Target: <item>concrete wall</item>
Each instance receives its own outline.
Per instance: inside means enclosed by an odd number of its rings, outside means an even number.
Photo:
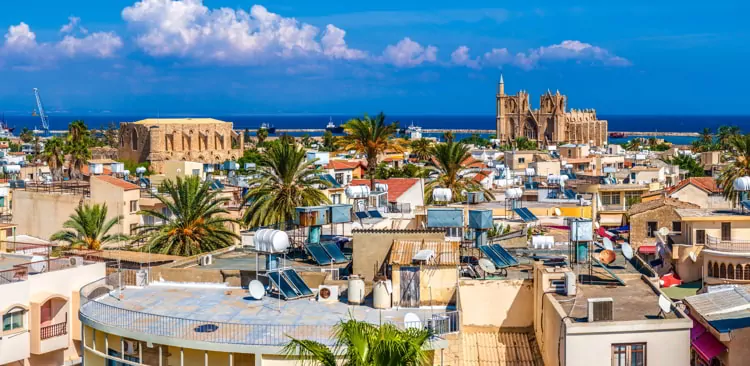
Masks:
[[[567,331],[565,343],[565,366],[609,365],[612,361],[612,345],[617,344],[640,343],[646,343],[646,365],[681,366],[690,365],[690,332],[689,327],[685,329],[659,329],[658,324],[647,325],[647,323],[661,323],[658,321],[644,320],[646,321],[621,322],[617,323],[630,323],[617,326],[607,326],[610,330],[606,331],[599,330],[589,333],[583,332],[578,334],[579,330],[586,328],[605,328],[595,323],[575,323],[571,325],[566,325]],[[691,322],[687,318],[684,322]]]
[[[732,203],[719,194],[715,195],[711,195],[691,184],[670,194],[670,197],[677,199],[684,202],[689,202],[697,205],[701,208],[732,208]]]
[[[649,222],[657,222],[656,231],[665,226],[671,230],[674,222],[680,222],[681,218],[677,215],[673,206],[665,205],[661,207],[647,211],[631,215],[629,219],[631,228],[630,233],[630,243],[637,248],[643,245],[656,245],[655,233],[653,237],[648,237],[647,228]]]
[[[503,328],[530,327],[533,322],[533,311],[532,280],[460,280],[458,292],[458,301],[462,316],[461,321],[461,326],[487,326]]]
[[[679,245],[675,244],[672,248],[672,263],[677,274],[683,282],[691,282],[699,280],[704,277],[703,264],[706,260],[707,253],[702,252],[703,246]],[[696,252],[697,261],[693,262],[690,258],[690,252]]]
[[[91,204],[106,204],[108,209],[107,216],[107,221],[121,215],[122,219],[119,224],[114,226],[111,233],[121,233],[127,235],[131,235],[131,226],[136,226],[140,225],[142,221],[141,215],[136,214],[139,208],[137,203],[134,211],[130,211],[130,201],[140,202],[140,189],[127,190],[100,179],[96,176],[92,176],[90,181],[91,199]]]
[[[46,239],[56,232],[62,229],[62,225],[74,211],[79,204],[89,202],[82,195],[74,194],[53,194],[20,190],[15,190],[13,194],[14,196],[14,208],[13,223],[18,226],[17,233],[24,234]]]
[[[409,203],[412,211],[418,206],[424,206],[424,181],[420,179],[420,181],[413,185],[397,199],[396,203]]]
[[[203,163],[198,162],[188,161],[168,160],[163,163],[163,173],[166,179],[170,179],[174,180],[178,175],[179,177],[192,176],[195,169],[198,171],[198,175],[201,179],[205,179],[205,174],[203,170]]]
[[[458,281],[458,271],[456,267],[437,267],[421,266],[420,271],[420,306],[442,306],[455,303],[456,293],[456,289]],[[400,266],[394,265],[392,271],[392,281],[393,287],[392,300],[394,305],[399,304],[401,299],[401,277]]]
[[[393,230],[384,229],[380,230],[352,230],[353,242],[353,273],[361,275],[367,281],[371,281],[378,270],[382,269],[384,263],[395,239],[412,240],[443,241],[445,238],[445,232],[441,230]]]
[[[561,166],[559,161],[536,161],[529,165],[535,169],[536,176],[546,177],[551,174],[554,175],[559,175]]]

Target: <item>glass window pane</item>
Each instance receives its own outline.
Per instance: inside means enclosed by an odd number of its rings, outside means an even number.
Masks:
[[[13,317],[12,329],[18,329],[23,328],[23,312],[14,312],[12,317]]]
[[[6,331],[11,330],[11,326],[12,314],[4,314],[3,317],[3,331]]]

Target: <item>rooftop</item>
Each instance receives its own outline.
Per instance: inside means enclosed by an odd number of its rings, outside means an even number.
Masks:
[[[661,199],[656,199],[651,201],[643,202],[632,205],[628,211],[628,215],[634,215],[643,213],[648,211],[666,206],[671,206],[676,208],[691,209],[699,208],[699,206],[692,203],[680,201],[680,200],[669,198],[665,198]]]
[[[356,168],[361,165],[361,161],[334,160],[330,160],[329,163],[324,166],[325,169],[342,170],[351,170]]]
[[[124,180],[107,175],[97,175],[94,179],[102,181],[118,187],[124,190],[136,190],[141,188],[139,186]]]
[[[403,194],[420,181],[420,178],[391,178],[387,179],[377,179],[375,183],[383,183],[388,185],[388,202],[396,202]],[[353,179],[350,183],[350,185],[370,185],[370,179]]]
[[[506,366],[530,366],[543,365],[539,348],[532,333],[519,331],[477,330],[463,329],[461,336],[462,349],[464,357],[463,364],[475,366],[483,365]]]
[[[213,263],[208,265],[202,266],[201,268],[211,269],[232,270],[244,270],[249,271],[262,270],[266,270],[265,261],[265,257],[254,252],[241,249],[236,249],[232,251],[217,255],[213,255]],[[329,265],[322,267],[318,266],[311,261],[305,261],[288,257],[282,261],[282,266],[305,270],[313,269],[319,272],[321,268],[327,268],[325,269],[344,267],[349,264],[348,262]]]
[[[681,181],[677,184],[669,189],[668,193],[671,194],[689,185],[692,185],[708,193],[721,193],[722,191],[713,177],[690,177],[692,178],[685,179]]]
[[[456,266],[460,263],[459,256],[460,258],[459,242],[452,241],[435,241],[413,240],[395,240],[392,246],[390,257],[390,264],[405,265],[409,265],[413,264],[413,257],[422,250],[431,250],[434,254],[433,262],[437,265]]]
[[[744,220],[750,221],[750,215],[737,210],[723,209],[697,208],[695,209],[679,208],[674,210],[681,219],[687,221],[695,220],[693,221],[711,220],[715,218],[723,218],[729,220],[745,221]]]
[[[81,256],[99,260],[117,260],[140,264],[171,262],[182,260],[187,257],[178,256],[135,251],[117,250],[74,250],[67,250],[66,254],[70,255]]]
[[[207,124],[226,123],[230,123],[212,118],[149,118],[145,119],[133,122],[133,123],[141,125],[148,125],[171,124]]]
[[[746,286],[734,286],[733,287],[721,288],[698,295],[686,297],[684,300],[712,326],[718,331],[723,333],[731,331],[731,330],[750,327],[750,292]]]

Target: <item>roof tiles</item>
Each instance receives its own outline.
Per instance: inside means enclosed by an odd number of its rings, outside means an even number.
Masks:
[[[420,178],[391,178],[387,179],[377,179],[376,183],[383,183],[388,185],[388,202],[396,202],[403,194],[420,181]],[[350,183],[350,185],[370,185],[370,179],[353,179]]]
[[[434,260],[431,264],[450,266],[455,266],[459,264],[459,242],[439,241],[407,240],[395,240],[392,246],[390,257],[390,264],[405,265],[409,265],[413,264],[413,257],[421,250],[431,250],[435,253]]]
[[[536,344],[529,340],[528,334],[523,332],[466,332],[462,334],[462,338],[464,365],[477,366],[539,366],[543,365],[539,352],[535,350]]]

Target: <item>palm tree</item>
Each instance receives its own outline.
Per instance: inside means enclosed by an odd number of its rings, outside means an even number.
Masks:
[[[639,138],[634,138],[626,144],[625,148],[630,151],[639,151],[641,147],[641,139]]]
[[[713,141],[713,136],[710,128],[704,128],[701,134],[701,136],[700,141],[704,144],[711,144]]]
[[[25,127],[21,130],[19,136],[22,141],[22,142],[27,143],[33,140],[34,136],[34,132]]]
[[[346,134],[340,138],[340,143],[345,150],[354,150],[361,154],[365,155],[367,163],[367,170],[371,183],[371,189],[375,190],[375,171],[378,161],[378,156],[387,150],[392,149],[400,151],[404,149],[392,138],[398,130],[398,121],[391,124],[385,124],[385,116],[382,112],[373,118],[366,115],[362,119],[356,118],[349,121],[343,125]]]
[[[455,140],[455,136],[452,131],[445,131],[443,134],[443,138],[445,141],[446,142],[451,142]]]
[[[155,249],[158,253],[175,255],[190,256],[230,246],[240,237],[226,226],[238,222],[228,216],[229,212],[223,207],[229,199],[219,197],[219,191],[211,190],[209,181],[201,182],[198,176],[191,176],[184,178],[178,177],[174,180],[165,180],[160,189],[165,193],[155,196],[167,210],[141,210],[138,214],[152,217],[161,220],[162,224],[147,224],[135,228],[138,234],[134,239],[134,243],[146,239],[146,244],[141,248],[150,252]]]
[[[319,151],[331,151],[331,152],[335,150],[335,139],[332,132],[328,130],[326,130],[323,135],[322,142],[322,147]]]
[[[335,345],[331,348],[318,342],[293,338],[283,349],[288,357],[297,357],[304,363],[317,364],[328,366],[342,365],[347,366],[360,366],[369,365],[388,366],[395,365],[415,366],[427,364],[429,360],[428,353],[424,348],[429,342],[431,334],[427,329],[409,328],[401,330],[391,323],[386,323],[379,326],[373,324],[352,319],[336,324],[332,338]]]
[[[67,140],[72,143],[76,143],[84,141],[90,136],[90,132],[87,127],[83,120],[75,120],[68,125],[68,131]]]
[[[262,127],[258,129],[256,133],[256,136],[258,140],[258,144],[259,146],[263,146],[265,140],[268,136],[268,131],[266,128]]]
[[[494,199],[494,195],[467,175],[461,164],[463,162],[471,157],[468,146],[459,142],[450,142],[436,145],[435,150],[435,158],[436,166],[432,167],[431,171],[437,174],[437,178],[425,185],[425,201],[428,203],[433,203],[432,191],[436,188],[446,188],[451,189],[453,202],[458,202],[462,201],[462,193],[465,191],[482,191],[488,199]]]
[[[717,135],[718,143],[724,148],[730,147],[730,140],[735,136],[739,135],[740,131],[739,127],[735,126],[720,126],[717,131]]]
[[[670,164],[679,166],[680,169],[687,171],[686,177],[701,177],[705,175],[704,168],[698,163],[696,159],[689,155],[685,154],[681,154],[673,158],[665,161]]]
[[[79,179],[82,167],[86,165],[89,159],[91,159],[91,153],[87,141],[76,141],[78,142],[69,141],[66,145],[66,153],[69,154],[69,176],[71,179],[76,175]]]
[[[432,145],[432,141],[425,138],[421,138],[411,142],[411,152],[418,160],[423,161],[429,160],[432,155],[434,150]]]
[[[743,135],[736,135],[728,140],[728,146],[730,151],[732,151],[733,161],[723,168],[718,179],[718,182],[723,191],[724,197],[729,200],[738,201],[738,192],[735,191],[733,185],[735,179],[741,177],[750,175],[750,133]]]
[[[518,137],[515,141],[516,148],[519,150],[536,150],[538,146],[536,142],[532,141],[525,137]]]
[[[57,179],[61,179],[62,175],[62,171],[65,159],[65,142],[59,137],[53,137],[48,139],[44,147],[42,154],[42,160],[47,163],[51,171],[53,178]]]
[[[99,250],[106,244],[127,240],[129,238],[122,234],[109,234],[110,230],[121,221],[123,217],[121,215],[107,220],[107,208],[106,204],[101,205],[97,204],[91,205],[87,205],[78,206],[68,220],[63,224],[63,228],[68,229],[59,231],[54,234],[50,237],[50,241],[62,241],[68,243],[69,247],[95,250]]]
[[[330,202],[320,188],[331,186],[329,182],[321,178],[323,171],[311,161],[307,160],[305,149],[283,141],[280,141],[269,146],[260,159],[257,184],[250,188],[245,198],[247,208],[243,219],[245,224],[251,227],[259,227],[279,224],[283,225],[294,218],[296,206],[314,206]]]

